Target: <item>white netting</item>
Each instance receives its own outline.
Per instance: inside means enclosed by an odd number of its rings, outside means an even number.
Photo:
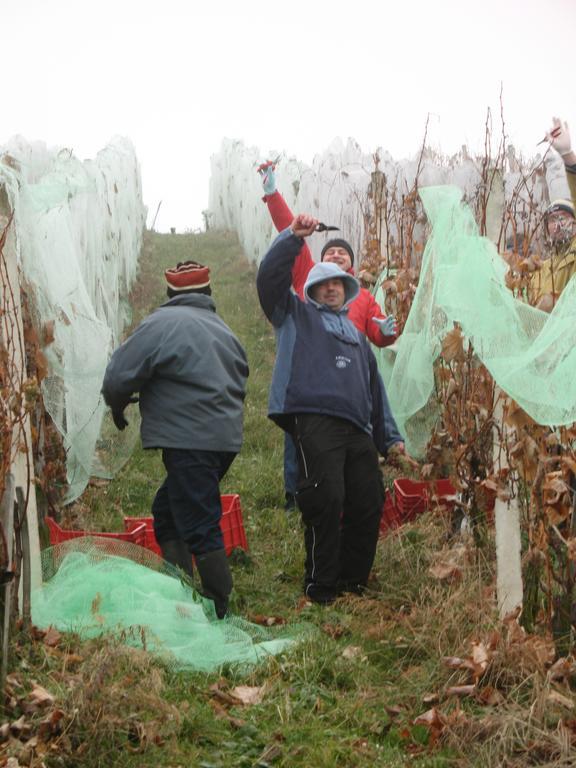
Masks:
[[[257,166],[265,160],[279,158],[276,170],[277,187],[294,213],[308,213],[329,224],[339,226],[342,234],[359,254],[364,232],[362,208],[365,203],[374,165],[372,154],[364,152],[352,138],[345,144],[336,139],[324,153],[315,156],[311,166],[273,150],[264,152],[255,147],[246,147],[243,142],[226,139],[222,143],[219,153],[212,157],[209,201],[210,227],[235,230],[248,257],[257,262],[262,258],[275,234],[267,207],[262,201],[263,192]],[[520,187],[519,201],[529,203],[530,197],[536,204],[556,198],[569,196],[563,165],[554,152],[546,158],[546,174],[537,173],[531,176],[525,189],[521,179],[526,172],[510,148],[507,163],[508,170],[503,179],[504,197],[509,201],[515,188]],[[423,155],[419,178],[419,187],[449,184],[462,188],[465,200],[474,200],[482,181],[480,163],[471,158],[464,149],[458,155],[448,158],[427,150]],[[419,159],[396,161],[386,152],[380,152],[380,169],[385,175],[389,189],[399,199],[411,190],[418,169]],[[324,239],[315,236],[308,242],[314,258],[318,259]],[[519,230],[524,212],[518,208]],[[422,233],[417,225],[414,235],[418,238]]]
[[[126,295],[136,273],[145,219],[139,168],[132,144],[126,139],[116,138],[92,160],[81,162],[67,149],[57,150],[16,137],[1,148],[0,182],[6,189],[14,217],[18,258],[24,279],[31,293],[37,321],[42,327],[54,320],[54,341],[44,348],[50,371],[42,383],[45,407],[63,436],[67,457],[68,501],[78,497],[88,481],[104,412],[100,391],[104,370],[111,351],[118,344],[121,331],[130,315],[121,297]]]

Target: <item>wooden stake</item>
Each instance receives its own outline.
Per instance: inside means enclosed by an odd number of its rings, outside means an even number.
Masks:
[[[4,691],[7,673],[7,668],[11,611],[11,594],[12,584],[10,578],[12,570],[13,530],[14,490],[14,478],[12,474],[7,475],[5,489],[0,506],[0,524],[6,544],[6,552],[7,556],[6,571],[0,576],[4,575],[6,580],[0,584],[0,648],[1,652],[0,669],[0,694]]]

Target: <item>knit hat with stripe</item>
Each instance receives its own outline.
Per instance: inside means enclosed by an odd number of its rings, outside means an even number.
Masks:
[[[194,261],[179,262],[176,267],[165,270],[165,276],[169,289],[175,292],[180,292],[196,290],[204,288],[210,285],[210,272],[209,268]]]

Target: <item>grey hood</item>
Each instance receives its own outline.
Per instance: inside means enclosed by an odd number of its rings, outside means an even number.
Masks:
[[[304,295],[307,301],[318,306],[318,304],[310,295],[310,289],[314,286],[326,280],[337,278],[343,280],[345,292],[345,298],[344,307],[348,306],[360,293],[360,286],[358,281],[355,277],[348,273],[343,271],[340,267],[332,263],[321,262],[315,265],[309,272],[304,288]]]

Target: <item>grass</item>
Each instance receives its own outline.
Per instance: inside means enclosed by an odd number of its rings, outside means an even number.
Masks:
[[[148,654],[105,638],[83,643],[71,635],[52,647],[41,636],[33,642],[23,632],[14,639],[9,722],[23,715],[38,730],[46,712],[28,711],[33,678],[53,694],[61,728],[38,739],[27,764],[53,766],[160,766],[320,768],[417,765],[421,768],[456,766],[568,765],[574,755],[569,707],[548,704],[550,691],[559,691],[576,704],[570,674],[558,685],[547,676],[545,667],[529,653],[529,642],[509,642],[495,616],[493,550],[480,553],[469,544],[449,545],[444,522],[431,514],[380,541],[368,596],[341,600],[326,609],[302,603],[303,533],[298,518],[283,513],[282,434],[266,417],[266,402],[274,356],[274,337],[257,304],[254,268],[246,262],[234,236],[218,232],[199,235],[146,235],[140,276],[131,297],[134,323],[164,299],[163,269],[189,257],[210,265],[216,309],[244,343],[250,363],[244,446],[223,483],[222,491],[240,493],[250,553],[231,556],[235,582],[231,610],[245,618],[272,617],[315,628],[295,650],[248,670],[229,667],[211,675],[175,672]],[[77,503],[63,510],[65,524],[106,530],[121,529],[123,515],[148,515],[153,495],[164,474],[159,454],[138,449],[112,482],[92,484]],[[500,632],[481,690],[498,692],[497,704],[447,694],[450,686],[469,681],[469,671],[447,667],[443,657],[470,657],[471,640],[485,640]],[[236,685],[266,686],[262,702],[251,706],[230,705],[221,698]],[[458,559],[458,578],[433,579],[429,568],[442,558]],[[0,757],[27,749],[25,739],[12,737],[0,744]],[[415,723],[416,718],[435,707],[442,719],[442,727]]]

